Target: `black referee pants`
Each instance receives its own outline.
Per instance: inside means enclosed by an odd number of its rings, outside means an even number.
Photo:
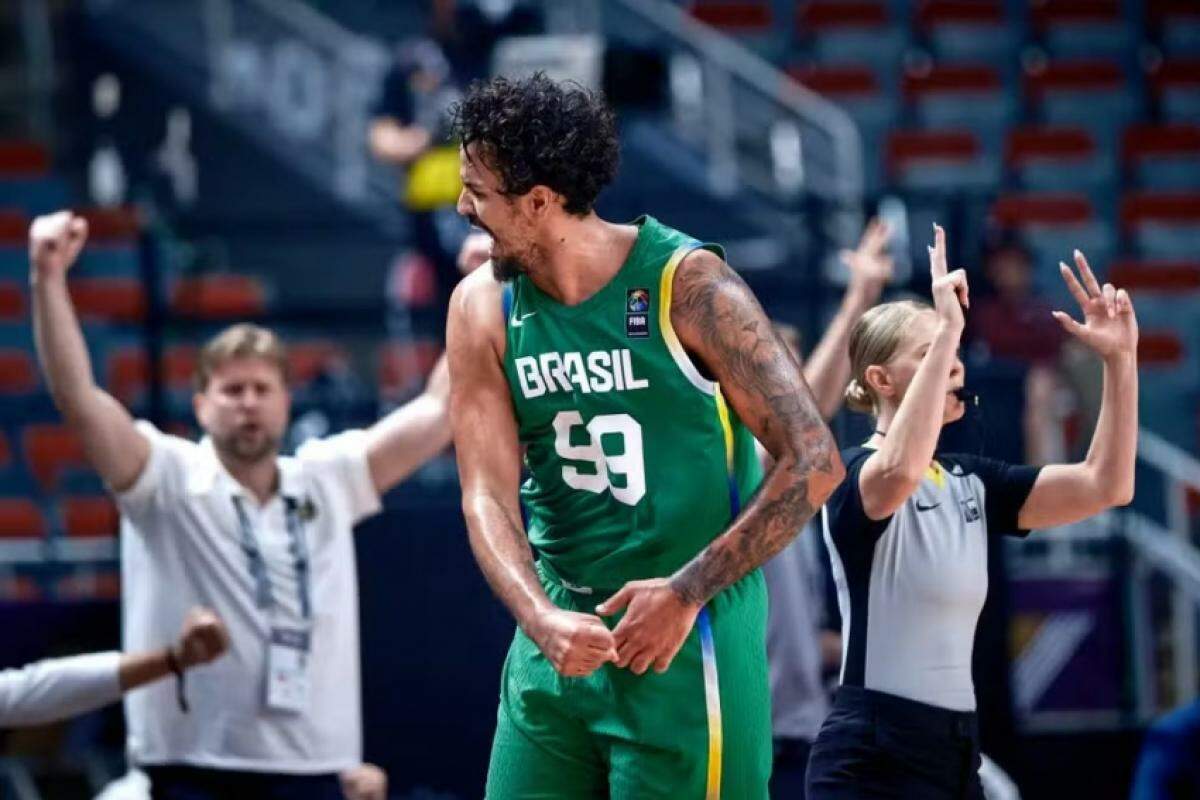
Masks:
[[[142,767],[151,782],[151,798],[158,800],[343,800],[339,777],[335,774],[298,775],[275,773],[265,773],[203,768],[179,765]]]
[[[880,692],[854,687],[840,687],[836,692],[833,708],[812,748],[807,771],[807,800],[984,800],[978,774],[980,762],[977,720],[974,712],[954,712]]]

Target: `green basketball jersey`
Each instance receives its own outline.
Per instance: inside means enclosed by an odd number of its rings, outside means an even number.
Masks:
[[[691,559],[726,528],[762,478],[752,436],[725,402],[718,385],[700,375],[669,323],[672,280],[682,258],[698,246],[722,252],[647,217],[640,217],[638,237],[621,269],[606,286],[577,306],[564,306],[539,290],[525,275],[505,287],[507,342],[505,365],[529,475],[522,488],[530,541],[543,566],[567,584],[610,591],[631,580],[667,576]]]

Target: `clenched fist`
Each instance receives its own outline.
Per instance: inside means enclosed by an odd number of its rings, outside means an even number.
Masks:
[[[185,669],[212,661],[227,651],[229,646],[229,636],[225,625],[215,613],[206,608],[193,608],[187,615],[179,639],[174,648],[179,666]]]
[[[29,247],[31,270],[40,278],[63,277],[74,263],[86,241],[88,233],[88,223],[84,218],[67,211],[60,211],[55,213],[37,217],[30,226]]]
[[[598,616],[559,609],[543,613],[529,634],[558,673],[569,677],[580,677],[592,674],[604,663],[616,660],[617,656],[612,633]]]

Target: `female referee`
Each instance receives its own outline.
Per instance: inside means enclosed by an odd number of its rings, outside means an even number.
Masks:
[[[825,506],[824,524],[843,620],[842,681],[830,713],[812,749],[807,778],[809,800],[856,798],[983,798],[977,773],[980,762],[971,663],[976,624],[987,593],[986,535],[1023,534],[1031,529],[1066,524],[1130,501],[1133,494],[1137,424],[1136,319],[1127,292],[1098,284],[1081,252],[1074,253],[1082,284],[1065,264],[1060,265],[1063,279],[1083,311],[1083,325],[1061,312],[1053,313],[1064,329],[1098,354],[1104,363],[1102,411],[1085,461],[1044,467],[1015,466],[976,456],[934,453],[942,426],[962,417],[964,369],[957,353],[969,299],[965,272],[947,272],[944,230],[935,225],[935,247],[929,248],[934,308],[908,301],[877,305],[858,322],[849,342],[853,379],[846,393],[850,405],[874,414],[877,429],[865,445],[842,451],[847,476]]]

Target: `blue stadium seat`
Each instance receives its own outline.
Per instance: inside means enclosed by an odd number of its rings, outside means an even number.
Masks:
[[[32,215],[43,214],[68,207],[73,196],[65,180],[55,177],[20,178],[0,177],[0,207],[15,207],[23,209]]]
[[[818,63],[826,65],[843,64],[869,64],[881,75],[894,71],[907,45],[907,34],[903,28],[890,22],[887,6],[868,0],[814,0],[801,6],[798,18],[798,32],[809,56]]]
[[[1200,238],[1200,192],[1132,192],[1122,199],[1121,216],[1123,224],[1130,230],[1136,253],[1142,257],[1187,259],[1195,256]]]
[[[1039,120],[1051,125],[1082,127],[1092,132],[1101,148],[1115,146],[1120,131],[1142,113],[1142,104],[1136,91],[1130,85],[1120,64],[1110,61],[1075,61],[1049,64],[1031,68],[1025,73],[1025,91]]]

